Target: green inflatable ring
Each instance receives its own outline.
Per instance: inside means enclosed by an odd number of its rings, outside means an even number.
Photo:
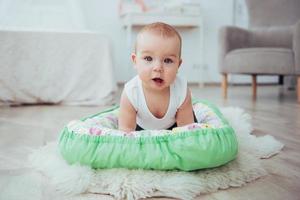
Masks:
[[[83,129],[81,124],[94,119],[105,119],[110,115],[117,116],[118,110],[118,106],[109,109],[92,116],[84,118],[67,126],[62,130],[59,141],[59,147],[62,157],[70,164],[77,164],[86,165],[96,169],[103,168],[127,168],[132,169],[181,170],[188,171],[207,168],[217,167],[225,164],[236,158],[238,149],[237,140],[234,131],[217,107],[206,101],[201,101],[197,100],[193,102],[194,108],[198,121],[202,128],[186,129],[170,131],[162,130],[159,133],[164,131],[166,133],[153,135],[147,133],[147,131],[139,131],[134,133],[144,132],[144,134],[137,136],[126,136],[114,135],[120,131],[110,127],[107,128],[112,134],[99,135],[95,134],[80,134],[79,132]],[[201,123],[201,119],[199,120],[197,114],[197,105],[201,113],[205,113],[201,110],[208,110],[203,118],[208,118],[207,115],[214,116],[219,119],[218,126]],[[74,127],[74,123],[78,129],[69,128]]]

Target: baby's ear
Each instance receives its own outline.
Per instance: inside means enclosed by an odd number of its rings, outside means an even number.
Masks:
[[[134,65],[136,64],[136,54],[134,53],[131,54],[131,59]]]
[[[178,69],[180,67],[182,63],[182,59],[180,59],[179,62]]]

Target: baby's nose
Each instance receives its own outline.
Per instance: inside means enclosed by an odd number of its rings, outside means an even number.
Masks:
[[[153,69],[156,71],[162,71],[163,67],[162,62],[158,61],[154,63],[154,65]]]

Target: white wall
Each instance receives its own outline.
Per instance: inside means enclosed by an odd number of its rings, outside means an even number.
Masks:
[[[100,0],[9,0],[0,0],[0,28],[52,29],[73,31],[88,30],[100,32],[108,35],[111,39],[113,50],[114,63],[117,80],[122,82],[127,80],[134,74],[133,70],[129,70],[130,61],[128,48],[126,46],[126,38],[125,31],[121,25],[118,14],[118,8],[119,0],[113,0],[108,1]],[[199,3],[202,9],[204,21],[204,45],[203,66],[202,70],[204,70],[202,76],[206,82],[220,82],[220,77],[218,70],[218,29],[224,25],[230,25],[234,22],[243,26],[245,22],[243,10],[239,10],[237,14],[238,18],[234,18],[233,11],[235,3],[242,0],[193,0]],[[193,65],[197,64],[198,53],[195,40],[198,39],[195,30],[179,30],[183,37],[183,58],[184,60],[182,68],[186,68],[182,72],[193,80],[197,80],[198,74]]]
[[[63,30],[83,30],[86,28],[85,25],[84,18],[80,4],[80,0],[62,0],[64,1],[56,0],[0,0],[0,28],[3,29],[19,29],[17,28],[26,29],[40,29]]]

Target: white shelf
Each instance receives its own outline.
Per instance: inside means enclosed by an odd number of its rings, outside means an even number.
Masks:
[[[159,13],[127,13],[129,14],[122,15],[121,18],[121,22],[124,27],[133,26],[144,26],[144,25],[158,21],[164,22],[176,27],[197,27],[201,25],[201,15],[194,15],[172,14],[166,15]]]

